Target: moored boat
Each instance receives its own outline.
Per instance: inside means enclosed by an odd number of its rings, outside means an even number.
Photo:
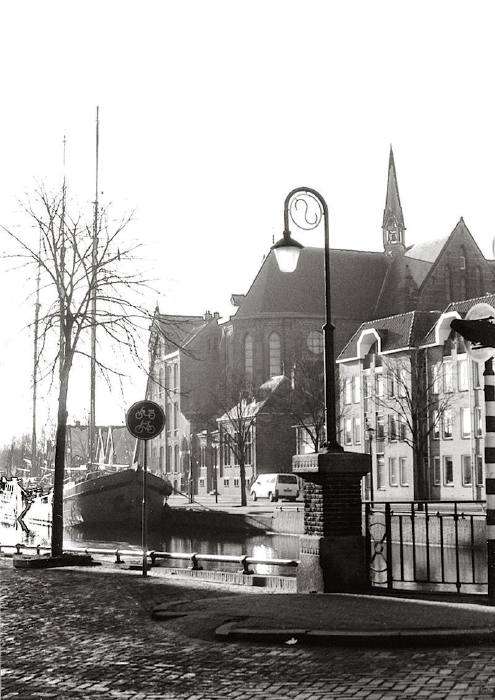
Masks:
[[[139,526],[141,522],[142,494],[142,470],[129,468],[111,472],[102,473],[97,471],[89,473],[84,481],[68,483],[64,488],[64,525],[91,524],[103,524]],[[164,501],[172,492],[173,488],[169,481],[148,472],[146,479],[146,507],[148,524],[152,527],[161,523]]]
[[[25,509],[28,504],[27,493],[21,485],[16,477],[7,478],[3,476],[0,479],[0,522],[4,524],[13,525],[22,515]]]

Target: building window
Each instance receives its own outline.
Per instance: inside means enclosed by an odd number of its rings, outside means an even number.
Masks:
[[[228,438],[226,434],[224,434],[223,445],[222,443],[223,451],[223,464],[228,467],[231,463],[231,456],[230,441],[229,436]]]
[[[344,422],[344,445],[348,445],[352,444],[352,419],[350,418],[346,418]]]
[[[482,412],[482,407],[478,406],[474,408],[475,437],[481,437],[483,433]]]
[[[361,418],[359,417],[355,417],[353,421],[353,440],[354,444],[358,444],[357,445],[361,443]]]
[[[174,449],[174,471],[179,473],[180,469],[180,459],[179,446],[175,444]]]
[[[245,465],[252,465],[252,428],[250,427],[246,434],[245,445]]]
[[[375,382],[376,396],[379,397],[383,397],[384,395],[384,378],[382,373],[381,372],[375,375]]]
[[[454,482],[454,477],[453,458],[450,456],[444,456],[443,459],[444,485],[448,486],[452,486]]]
[[[166,428],[168,434],[170,432],[172,427],[171,422],[171,405],[170,403],[166,403],[165,411],[166,413],[165,422],[166,420]]]
[[[462,455],[461,460],[462,458],[462,480],[463,486],[472,486],[472,474],[471,455]]]
[[[245,338],[244,345],[244,354],[245,374],[248,380],[252,380],[253,376],[253,341],[251,335],[247,334]]]
[[[344,390],[344,398],[345,404],[351,404],[352,402],[352,380],[351,378],[347,378],[343,381],[345,381]]]
[[[297,454],[306,454],[314,452],[314,445],[309,432],[303,427],[299,427],[296,429],[297,433]]]
[[[385,463],[383,454],[377,454],[377,489],[385,489]]]
[[[398,390],[398,394],[400,398],[404,398],[408,396],[409,385],[408,380],[408,372],[405,367],[401,367],[398,372],[397,376]]]
[[[163,366],[161,366],[159,372],[159,387],[158,389],[159,397],[162,397],[164,394],[165,374],[165,372]]]
[[[199,486],[202,488],[204,488],[205,484],[205,480],[204,478],[200,478],[199,481]]]
[[[240,483],[240,479],[237,477],[236,476],[233,480],[233,486],[235,487],[239,487]]]
[[[173,405],[173,423],[174,431],[178,431],[178,403],[175,402]]]
[[[442,364],[438,363],[432,366],[432,390],[433,394],[439,394],[440,390],[441,370],[441,365]]]
[[[324,346],[323,337],[323,333],[316,331],[311,331],[307,338],[307,345],[310,351],[316,354],[321,354],[323,351],[323,344]]]
[[[396,416],[394,415],[389,415],[388,418],[389,441],[396,441],[397,439],[397,423]]]
[[[453,363],[450,361],[443,363],[444,375],[444,390],[447,394],[453,391]]]
[[[389,476],[390,486],[398,486],[397,460],[397,457],[389,457]]]
[[[229,478],[224,478],[223,482],[224,486],[225,487],[229,487]]]
[[[368,412],[370,408],[371,398],[371,378],[369,374],[363,374],[363,407],[365,412]]]
[[[453,413],[451,409],[444,410],[443,419],[443,439],[451,439],[453,436]]]
[[[167,375],[166,379],[166,383],[167,387],[169,390],[173,389],[172,372],[172,367],[169,363],[166,368],[166,375]]]
[[[433,410],[432,415],[432,426],[431,430],[433,439],[437,440],[440,439],[440,420],[439,411],[437,410]]]
[[[387,382],[388,396],[391,398],[395,397],[397,388],[397,386],[396,388],[397,380],[396,376],[393,371],[389,371],[387,375]]]
[[[484,484],[484,478],[483,459],[481,455],[477,455],[476,458],[476,482],[478,486],[483,486]]]
[[[473,387],[474,388],[481,388],[480,379],[479,363],[473,360],[472,365]]]
[[[383,441],[385,437],[384,419],[383,415],[377,415],[376,418],[376,439],[380,441],[380,440]]]
[[[269,355],[270,377],[277,376],[281,375],[281,344],[279,335],[276,333],[272,333],[269,338]]]
[[[401,486],[409,486],[409,478],[407,465],[407,461],[405,457],[399,457],[399,468],[400,482]]]
[[[433,460],[433,481],[434,485],[439,486],[441,483],[441,462],[440,457],[436,456]]]
[[[352,397],[353,403],[360,403],[361,398],[360,385],[360,379],[359,375],[354,375],[352,379]]]
[[[468,361],[466,357],[458,361],[458,391],[466,391],[468,388]]]
[[[463,407],[459,410],[461,410],[461,437],[466,438],[470,437],[471,433],[471,424],[470,409],[467,407]]]
[[[399,441],[405,441],[407,436],[407,425],[404,416],[399,415],[398,418],[398,437]]]

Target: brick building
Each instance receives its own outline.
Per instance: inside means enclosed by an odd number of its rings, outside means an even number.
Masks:
[[[206,491],[212,490],[216,466],[220,469],[220,435],[215,433],[215,423],[220,414],[210,398],[219,374],[243,373],[252,392],[272,378],[283,375],[289,377],[293,366],[304,355],[321,356],[323,348],[322,326],[324,322],[324,253],[321,248],[303,248],[296,271],[289,274],[280,272],[272,251],[267,255],[247,293],[231,295],[236,312],[222,324],[217,315],[181,317],[156,314],[150,340],[156,385],[147,392],[163,403],[167,412],[167,429],[151,450],[158,471],[168,474],[180,489],[185,487],[186,476],[194,471],[196,488]],[[343,378],[351,371],[350,345],[357,345],[356,333],[375,328],[377,345],[384,346],[374,354],[378,363],[383,354],[397,355],[399,341],[407,348],[416,346],[450,304],[483,296],[495,290],[494,261],[486,260],[461,217],[450,235],[425,243],[408,245],[393,153],[390,149],[386,193],[381,232],[382,251],[330,250],[332,319],[335,326],[335,350]],[[393,493],[409,498],[421,487],[426,492],[444,497],[449,493],[465,493],[465,486],[453,491],[429,482],[429,461],[406,476],[407,466],[397,444],[394,470],[405,471]],[[352,402],[343,407],[345,414],[350,413],[342,427],[345,444],[364,448],[364,411]],[[288,430],[286,438],[275,441],[279,446],[293,442]],[[360,345],[361,351],[374,335],[369,331]],[[308,449],[299,429],[298,449]],[[425,354],[429,361],[439,350],[432,347]],[[273,453],[271,470],[279,463],[278,455]],[[181,333],[170,333],[170,325],[182,329]],[[349,424],[356,439],[349,443]],[[479,454],[472,451],[473,466]],[[389,328],[385,319],[395,318]],[[222,492],[223,476],[217,488]]]

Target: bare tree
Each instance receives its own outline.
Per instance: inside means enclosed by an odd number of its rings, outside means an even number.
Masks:
[[[247,502],[246,487],[246,459],[251,448],[252,430],[260,404],[255,398],[251,387],[242,373],[230,372],[225,375],[217,392],[217,400],[219,409],[221,430],[221,443],[230,449],[236,463],[239,467],[241,506],[245,506]]]
[[[44,375],[53,382],[58,364],[59,388],[55,456],[52,537],[52,555],[61,555],[63,545],[63,490],[69,380],[75,357],[79,355],[90,358],[91,354],[89,338],[91,329],[94,324],[108,347],[105,358],[113,353],[114,359],[127,349],[142,368],[138,338],[141,331],[146,331],[152,317],[141,300],[148,285],[140,271],[136,269],[138,245],[125,242],[123,235],[131,217],[112,222],[106,209],[100,209],[94,225],[92,218],[88,224],[81,214],[71,215],[67,206],[65,188],[51,195],[43,188],[39,188],[30,202],[23,206],[24,212],[37,231],[32,242],[28,235],[18,234],[13,228],[1,227],[15,245],[14,252],[7,256],[18,259],[36,275],[39,269],[41,276],[41,305],[39,315],[39,358],[45,358]],[[127,373],[112,361],[108,362],[101,356],[96,359],[96,365],[109,383],[111,375],[123,378]],[[96,311],[92,310],[91,300],[96,296]]]
[[[388,425],[383,427],[383,438],[402,440],[411,447],[413,454],[413,464],[415,499],[420,500],[428,497],[428,481],[425,466],[425,452],[430,437],[434,431],[438,430],[441,422],[452,403],[452,394],[443,394],[439,385],[440,376],[433,367],[428,373],[423,350],[415,348],[408,355],[392,359],[383,359],[382,388],[373,392],[373,401],[378,411],[383,411],[388,418]]]
[[[295,361],[291,372],[290,385],[287,391],[278,393],[274,398],[274,402],[278,410],[289,415],[294,419],[296,426],[304,429],[312,444],[315,453],[325,444],[326,413],[324,383],[324,366],[322,356],[313,357],[305,354]],[[343,395],[343,384],[338,378],[336,390],[336,416],[338,429],[348,408],[341,399]]]

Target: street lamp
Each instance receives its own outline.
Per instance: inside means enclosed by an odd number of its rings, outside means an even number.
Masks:
[[[316,228],[323,218],[324,225],[325,247],[324,253],[325,265],[325,323],[323,327],[324,335],[324,371],[325,393],[326,443],[320,452],[343,452],[343,449],[337,441],[335,393],[334,328],[331,319],[329,233],[328,210],[326,202],[320,193],[310,187],[298,187],[289,192],[284,203],[284,228],[283,237],[271,247],[275,254],[281,272],[292,272],[296,270],[300,251],[304,247],[291,237],[289,226],[289,215],[295,225],[304,230],[312,230]],[[312,219],[308,218],[309,201],[316,203],[318,208]],[[296,220],[295,213],[301,204],[304,208],[303,220]]]
[[[368,434],[369,445],[369,449],[371,465],[371,470],[369,474],[369,483],[370,499],[372,503],[374,500],[374,494],[373,471],[373,461],[372,444],[373,436],[376,430],[369,424],[367,416],[365,419],[365,429]]]

